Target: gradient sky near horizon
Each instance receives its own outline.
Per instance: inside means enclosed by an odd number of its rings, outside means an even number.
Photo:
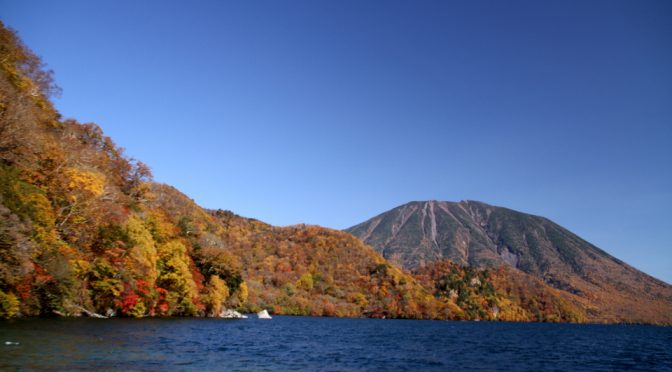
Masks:
[[[204,207],[228,209],[278,225],[304,222],[342,229],[409,201],[472,199],[548,217],[619,258],[672,284],[672,2],[668,1],[239,1],[0,1],[0,16],[53,71],[63,94],[54,101],[64,116],[98,123],[128,154],[150,165],[157,181],[173,184]]]

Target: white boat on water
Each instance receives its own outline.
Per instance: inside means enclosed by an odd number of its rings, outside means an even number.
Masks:
[[[272,319],[272,318],[269,314],[267,310],[263,310],[257,313],[257,317],[260,319]]]

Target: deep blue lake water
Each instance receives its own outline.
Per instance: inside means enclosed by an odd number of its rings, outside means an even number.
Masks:
[[[277,316],[272,320],[179,319],[24,319],[12,321],[0,321],[0,370],[44,369],[65,370],[352,370],[454,370],[458,369],[509,370],[672,370],[672,328],[645,326],[546,324],[318,318]]]

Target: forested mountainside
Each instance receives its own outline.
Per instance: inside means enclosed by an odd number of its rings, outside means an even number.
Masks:
[[[211,270],[204,277],[202,267],[208,258],[194,255],[185,231],[174,216],[168,216],[164,210],[154,207],[156,198],[151,191],[151,173],[145,165],[124,156],[123,151],[94,124],[62,119],[49,100],[50,93],[55,89],[49,72],[45,71],[39,58],[22,45],[13,32],[0,24],[0,236],[0,287],[1,315],[6,316],[23,315],[80,314],[83,310],[132,316],[155,315],[189,315],[217,313],[226,298],[232,306],[245,300],[244,282],[234,280],[237,273],[230,270]]]
[[[155,198],[151,205],[164,211],[184,232],[184,239],[198,266],[203,268],[203,275],[209,275],[213,269],[238,282],[244,279],[247,302],[235,305],[243,311],[257,311],[267,309],[276,314],[330,316],[354,316],[420,318],[448,318],[452,316],[445,301],[437,300],[411,276],[388,264],[377,252],[349,234],[317,226],[301,225],[285,227],[275,227],[254,219],[244,218],[224,210],[204,211],[190,199],[171,186],[155,184],[151,188]]]
[[[368,246],[349,234],[316,226],[273,227],[251,219],[246,219],[224,211],[213,211],[224,227],[223,243],[227,250],[239,258],[250,292],[248,302],[250,309],[271,308],[277,314],[356,316],[432,319],[471,319],[525,321],[566,321],[579,322],[585,319],[582,311],[556,295],[553,289],[538,281],[529,282],[519,276],[510,277],[506,269],[491,272],[469,268],[443,261],[437,266],[409,274],[390,264]]]
[[[641,272],[610,255],[548,219],[474,201],[451,202],[428,201],[410,203],[400,206],[346,230],[372,246],[388,260],[408,269],[419,268],[437,261],[448,259],[461,265],[482,268],[509,266],[513,276],[518,272],[528,274],[573,297],[581,303],[590,321],[672,323],[672,286]]]
[[[504,266],[492,269],[482,269],[459,265],[447,260],[440,260],[413,270],[414,276],[427,288],[433,289],[433,293],[437,298],[448,299],[460,308],[455,311],[460,318],[471,319],[517,321],[570,322],[582,322],[586,320],[586,313],[579,300],[576,296],[553,289],[538,279],[523,273]]]
[[[224,308],[251,311],[267,309],[276,314],[437,319],[475,319],[529,321],[581,321],[588,319],[616,321],[620,319],[591,317],[582,297],[551,289],[546,283],[505,268],[486,270],[464,267],[471,262],[439,262],[408,272],[391,264],[381,254],[348,233],[310,225],[276,227],[222,210],[205,210],[171,186],[154,183],[148,166],[127,156],[97,125],[62,118],[49,99],[57,88],[39,58],[21,44],[15,33],[0,24],[0,317],[98,314],[135,317],[154,316],[217,316]]]

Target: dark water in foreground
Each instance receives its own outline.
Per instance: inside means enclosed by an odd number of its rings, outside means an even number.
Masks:
[[[614,370],[629,369],[652,370],[672,370],[672,328],[645,326],[624,326],[496,323],[284,317],[276,316],[273,320],[167,319],[28,319],[13,321],[0,321],[0,370],[28,369],[87,370],[376,370],[453,370],[457,369],[516,370]],[[20,343],[7,345],[7,341]]]

